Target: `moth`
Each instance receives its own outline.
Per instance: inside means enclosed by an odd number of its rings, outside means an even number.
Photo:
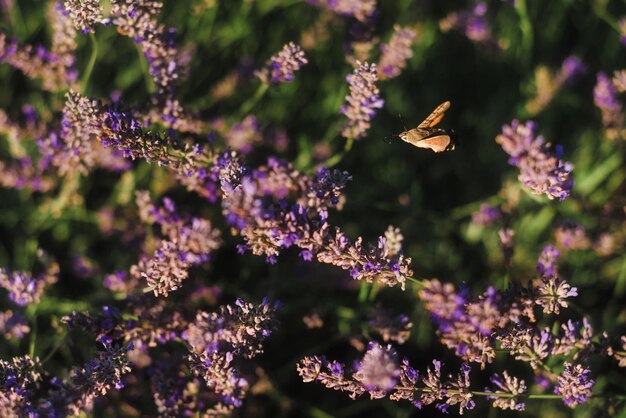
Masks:
[[[438,106],[428,117],[415,128],[403,132],[399,134],[400,138],[404,141],[409,143],[419,148],[423,148],[430,149],[437,153],[441,152],[454,150],[457,143],[456,133],[451,129],[444,129],[435,127],[444,117],[446,112],[450,107],[450,101],[446,101]]]

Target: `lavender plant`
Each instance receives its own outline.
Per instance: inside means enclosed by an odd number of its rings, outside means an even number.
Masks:
[[[214,2],[64,0],[56,3],[0,1],[0,78],[4,81],[0,106],[0,416],[50,416],[408,416],[417,410],[474,416],[507,411],[534,416],[622,414],[626,409],[622,380],[626,359],[623,311],[626,229],[624,220],[623,111],[620,94],[626,91],[626,75],[615,51],[623,47],[624,23],[617,6],[553,4],[549,17],[531,2],[482,1],[460,10],[452,4],[342,0]],[[459,147],[446,155],[423,154],[384,139],[400,131],[395,114],[412,115],[446,99],[455,104],[446,122],[459,133]],[[503,182],[506,163],[498,143],[520,174]],[[551,146],[528,116],[540,122],[541,131],[565,146]],[[564,31],[551,31],[554,22],[563,22]],[[590,32],[600,48],[588,48]],[[458,30],[474,44],[450,33]]]

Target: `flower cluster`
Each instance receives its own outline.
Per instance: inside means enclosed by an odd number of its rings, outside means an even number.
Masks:
[[[301,250],[300,256],[308,261],[316,257],[319,262],[335,265],[349,271],[353,279],[371,281],[391,286],[398,284],[404,286],[406,278],[411,276],[410,260],[399,253],[393,253],[383,237],[379,238],[378,245],[365,247],[360,237],[353,243],[337,228],[333,229],[328,222],[328,209],[338,204],[343,190],[350,177],[346,172],[321,168],[313,179],[301,174],[289,164],[271,157],[266,166],[262,166],[241,177],[238,184],[223,180],[222,189],[231,191],[223,197],[222,204],[224,216],[235,232],[243,236],[246,245],[239,247],[241,251],[250,250],[256,255],[265,255],[269,263],[274,263],[281,250],[295,246]],[[237,168],[233,171],[240,173],[241,169]],[[239,161],[233,160],[237,167]]]
[[[58,3],[51,3],[49,13],[53,31],[52,45],[50,51],[42,46],[21,45],[15,40],[8,40],[6,34],[0,33],[0,62],[4,62],[24,73],[29,78],[41,79],[43,88],[52,92],[61,91],[75,87],[78,73],[75,68],[75,53],[77,46],[75,38],[76,35],[67,11]]]
[[[110,22],[103,17],[103,10],[100,4],[99,0],[65,0],[63,4],[65,9],[69,14],[69,16],[76,30],[79,30],[85,34],[94,32],[94,26],[97,24],[106,24]]]
[[[351,16],[361,22],[367,22],[376,14],[376,0],[306,0],[311,4],[331,10],[336,13],[345,16]]]
[[[378,70],[378,77],[382,80],[397,77],[406,65],[406,61],[410,59],[413,55],[412,49],[412,45],[417,34],[415,30],[408,28],[404,28],[397,25],[394,28],[394,32],[389,42],[380,46],[382,55],[377,66]]]
[[[149,288],[156,296],[161,295],[167,297],[169,293],[178,289],[183,281],[188,278],[190,266],[201,264],[208,260],[210,253],[220,247],[221,243],[219,230],[214,229],[209,221],[201,218],[181,219],[172,200],[166,199],[162,208],[157,208],[151,203],[147,192],[137,192],[137,202],[145,222],[151,221],[160,225],[162,234],[167,238],[161,240],[152,257],[142,259],[131,271],[132,275],[146,280]]]
[[[30,328],[25,317],[18,312],[15,312],[8,310],[4,312],[0,312],[0,334],[4,336],[7,339],[20,339],[30,332]]]
[[[86,175],[93,167],[100,167],[115,171],[125,170],[129,167],[128,163],[121,158],[121,154],[117,150],[103,148],[99,140],[101,136],[103,121],[99,103],[73,92],[67,93],[61,123],[62,127],[60,132],[51,132],[46,138],[42,138],[38,143],[41,154],[47,156],[50,160],[51,165],[55,167],[61,175],[76,172]]]
[[[536,126],[534,122],[528,122],[524,124],[515,120],[509,125],[504,125],[501,134],[497,136],[496,141],[509,156],[509,163],[519,168],[520,172],[518,178],[534,195],[546,194],[549,199],[557,198],[562,201],[570,195],[573,182],[571,178],[572,164],[561,159],[562,149],[559,145],[554,153],[548,145],[544,144],[544,138],[540,135],[536,137]]]
[[[265,83],[278,84],[291,81],[295,78],[295,73],[304,65],[308,63],[304,52],[300,46],[292,42],[285,45],[282,50],[277,54],[272,56],[265,68],[256,72],[256,76],[260,78]]]
[[[266,298],[261,304],[252,304],[239,299],[232,305],[221,306],[218,312],[196,311],[194,321],[184,320],[191,313],[184,307],[174,308],[166,306],[163,300],[156,302],[148,295],[137,294],[127,300],[133,320],[124,319],[117,309],[105,307],[101,315],[94,315],[87,313],[73,313],[62,320],[72,328],[82,329],[98,336],[97,340],[108,344],[112,341],[121,340],[130,345],[128,356],[134,368],[148,368],[149,373],[161,378],[152,380],[153,395],[157,408],[163,412],[192,411],[207,414],[211,411],[227,414],[240,406],[250,387],[250,381],[235,367],[241,360],[250,359],[263,352],[262,342],[270,336],[276,325],[274,317],[278,304],[271,305]],[[169,355],[162,361],[152,364],[153,360],[158,358],[157,354],[148,355],[148,348],[156,348],[164,344],[182,341],[187,349],[177,355]],[[187,392],[194,386],[198,391]]]
[[[358,139],[363,138],[370,126],[370,122],[376,113],[376,109],[383,108],[384,101],[379,96],[379,91],[375,84],[378,79],[376,68],[376,64],[361,63],[357,61],[357,68],[346,78],[351,92],[346,97],[346,103],[341,109],[341,113],[346,116],[348,120],[342,131],[342,135],[348,139]]]
[[[362,360],[356,364],[354,372],[350,375],[346,371],[345,365],[336,361],[329,362],[326,358],[318,356],[306,357],[297,364],[297,371],[304,382],[318,381],[327,388],[349,393],[350,397],[354,399],[366,393],[373,399],[387,397],[396,401],[407,400],[420,409],[425,405],[435,404],[436,408],[443,412],[448,412],[449,406],[458,405],[460,414],[475,407],[472,393],[469,389],[469,365],[464,363],[459,374],[455,376],[450,375],[446,381],[441,378],[441,363],[433,359],[433,368],[428,368],[425,375],[420,376],[419,372],[410,366],[406,358],[399,365],[396,352],[389,346],[385,347],[373,342],[369,347]]]
[[[574,365],[568,362],[564,363],[565,368],[562,374],[559,376],[557,384],[554,389],[554,392],[563,396],[564,403],[570,407],[573,408],[580,404],[585,403],[591,395],[591,389],[595,381],[590,378],[590,370],[579,364]]]
[[[127,36],[139,45],[148,62],[151,75],[158,90],[153,97],[153,103],[158,113],[153,115],[153,117],[177,129],[197,130],[197,127],[190,125],[181,104],[175,97],[176,85],[180,77],[180,69],[178,63],[181,62],[174,42],[175,28],[167,29],[155,20],[163,5],[160,1],[146,0],[112,0],[111,23],[116,26],[121,34]]]
[[[603,72],[597,73],[597,81],[593,91],[594,103],[602,111],[602,121],[607,135],[610,139],[614,139],[619,135],[622,128],[623,122],[622,106],[617,99],[617,95],[616,88],[609,77]]]
[[[463,32],[467,38],[474,42],[492,45],[496,43],[492,40],[491,27],[486,18],[488,7],[486,3],[481,1],[472,6],[470,9],[458,12],[453,12],[440,21],[440,28],[445,32],[455,29]]]
[[[410,330],[413,325],[408,316],[402,315],[393,316],[388,312],[380,308],[375,310],[369,323],[370,327],[379,334],[385,342],[393,341],[398,344],[402,344],[406,342],[410,336]]]
[[[45,272],[33,277],[30,272],[11,272],[6,269],[0,268],[0,286],[9,292],[9,299],[18,305],[22,307],[39,302],[47,286],[55,283],[58,279],[59,269],[56,263],[50,264]]]
[[[125,347],[121,348],[105,345],[103,350],[99,352],[97,357],[88,362],[82,367],[77,367],[73,369],[68,379],[64,380],[42,374],[40,365],[37,359],[33,360],[28,356],[13,358],[12,363],[0,359],[0,416],[68,416],[91,411],[95,398],[106,395],[112,388],[119,389],[123,387],[122,376],[130,372],[126,354],[131,347]]]
[[[251,358],[262,352],[262,341],[269,337],[274,327],[273,314],[275,307],[271,306],[267,300],[257,306],[238,299],[235,306],[227,306],[222,308],[220,313],[209,314],[205,312],[199,312],[183,335],[190,347],[189,363],[193,372],[204,379],[208,387],[216,393],[221,399],[221,403],[235,407],[241,406],[241,401],[245,396],[249,386],[248,381],[240,375],[231,364],[236,357]]]
[[[472,214],[472,222],[484,226],[488,226],[493,224],[498,221],[502,218],[502,211],[498,208],[485,203],[480,206],[479,210]]]
[[[558,72],[553,76],[545,66],[539,66],[535,71],[535,84],[536,94],[526,105],[526,109],[532,114],[536,114],[545,108],[553,99],[561,88],[573,80],[580,75],[585,72],[585,64],[576,56],[572,55],[567,57],[563,62]]]
[[[517,396],[525,394],[527,390],[525,381],[509,375],[505,369],[501,376],[496,373],[489,379],[494,386],[495,391],[489,388],[484,389],[488,392],[492,392],[496,395],[489,398],[493,400],[493,407],[505,410],[507,409],[521,411],[525,409],[525,404],[519,401]]]

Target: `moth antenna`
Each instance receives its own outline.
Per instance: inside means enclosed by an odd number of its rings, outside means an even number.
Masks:
[[[406,130],[407,132],[407,129],[403,120],[400,113],[399,112],[398,116],[401,122],[405,132]]]

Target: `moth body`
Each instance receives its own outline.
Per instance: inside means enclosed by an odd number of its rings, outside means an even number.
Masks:
[[[400,138],[404,141],[420,148],[430,149],[436,153],[454,150],[457,142],[456,133],[451,129],[434,128],[442,120],[445,115],[445,111],[450,107],[450,102],[446,101],[440,105],[421,123],[415,128],[403,132],[399,134]]]

